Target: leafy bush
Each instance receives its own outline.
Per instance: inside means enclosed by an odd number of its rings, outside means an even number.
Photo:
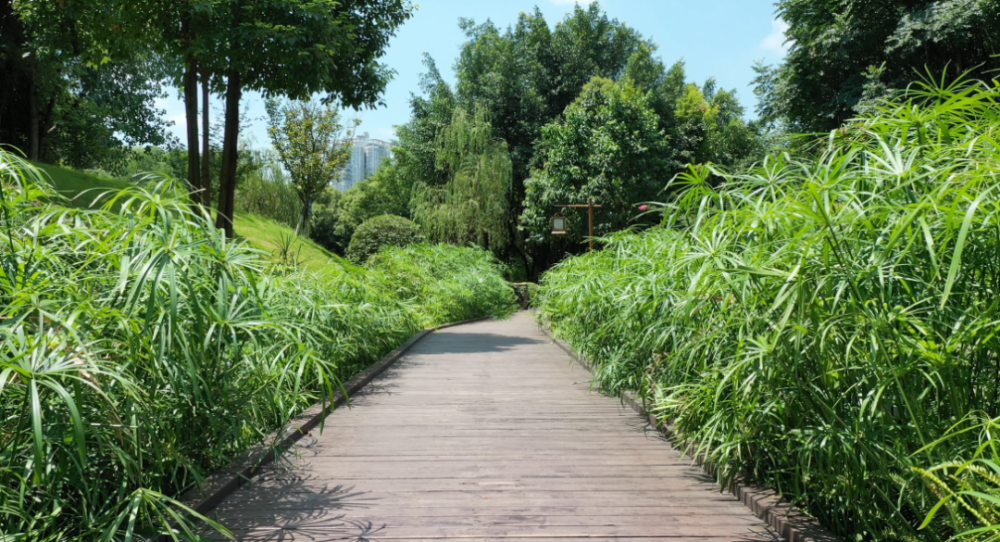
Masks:
[[[396,299],[413,307],[423,325],[429,326],[435,323],[459,321],[487,316],[509,316],[516,308],[514,291],[503,278],[503,269],[491,253],[480,248],[466,248],[443,245],[413,245],[408,247],[383,250],[369,260],[368,268],[381,276],[387,291],[392,291]]]
[[[713,189],[709,168],[696,168],[676,179],[677,198],[664,207],[664,226],[641,234],[619,234],[606,239],[608,249],[567,260],[544,277],[541,309],[552,328],[596,364],[596,379],[606,391],[636,390],[715,468],[724,485],[739,476],[771,487],[796,501],[837,533],[861,540],[944,540],[958,533],[970,539],[994,539],[1000,531],[1000,459],[995,438],[1000,401],[998,322],[1000,318],[1000,201],[998,197],[1000,88],[982,85],[922,86],[902,95],[818,143],[814,153],[801,158],[779,155]]]
[[[382,215],[367,220],[359,226],[353,235],[347,250],[347,257],[356,263],[363,264],[373,255],[387,247],[400,247],[424,242],[425,238],[419,226],[406,218],[390,215]]]
[[[332,197],[330,203],[320,204],[314,204],[312,216],[310,223],[309,235],[312,240],[334,253],[341,255],[345,254],[350,238],[345,238],[339,234],[338,227],[340,223],[341,211],[339,204],[341,199],[339,192],[335,192],[336,196]]]
[[[328,398],[342,382],[411,336],[422,323],[457,313],[419,307],[422,301],[466,307],[470,313],[504,315],[508,310],[496,304],[494,290],[427,284],[428,289],[464,296],[460,301],[428,296],[411,300],[397,299],[393,273],[333,267],[322,276],[269,268],[263,254],[224,237],[207,218],[194,213],[181,186],[165,180],[150,190],[134,187],[112,194],[103,211],[63,208],[60,198],[28,163],[0,150],[0,420],[0,537],[26,541],[155,539],[182,510],[172,497],[187,489],[314,403]],[[501,280],[500,273],[478,265],[472,272],[491,285]],[[437,281],[467,283],[467,279],[438,275]],[[454,261],[467,261],[459,251]]]

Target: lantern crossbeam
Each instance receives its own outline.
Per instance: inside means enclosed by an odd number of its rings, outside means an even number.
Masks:
[[[593,251],[594,247],[594,209],[603,207],[599,204],[594,204],[592,199],[586,204],[563,204],[555,205],[556,208],[584,208],[588,209],[589,241],[590,250]],[[565,217],[558,213],[553,219],[553,235],[562,235],[566,234],[565,227]]]

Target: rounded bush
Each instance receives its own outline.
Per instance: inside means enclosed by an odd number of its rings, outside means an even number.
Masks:
[[[370,257],[386,247],[401,247],[424,242],[426,239],[417,224],[403,217],[392,215],[381,215],[370,219],[362,223],[355,231],[347,250],[347,257],[355,263],[364,264]]]

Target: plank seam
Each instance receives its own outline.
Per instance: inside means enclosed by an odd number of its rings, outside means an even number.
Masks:
[[[333,401],[327,404],[317,403],[293,419],[287,426],[272,433],[264,442],[274,444],[262,444],[254,447],[224,468],[208,477],[203,484],[184,493],[179,500],[186,506],[203,515],[208,514],[224,499],[245,484],[303,437],[307,435],[338,407],[349,404],[350,396],[355,394],[400,359],[417,343],[431,333],[443,329],[492,319],[492,317],[483,317],[459,322],[451,323],[424,329],[344,384],[343,388],[336,391]]]
[[[774,490],[746,484],[738,480],[726,489],[757,517],[762,520],[788,542],[846,542],[841,538],[835,535],[810,516],[784,499]],[[682,438],[672,426],[657,419],[655,415],[646,411],[642,402],[632,391],[627,390],[622,393],[621,399],[673,443],[680,442]],[[576,353],[568,343],[554,337],[550,329],[544,326],[539,326],[543,333],[581,366],[593,375],[593,365],[589,360]],[[703,455],[694,458],[695,463],[700,466],[710,475],[715,476],[714,469],[705,463]]]

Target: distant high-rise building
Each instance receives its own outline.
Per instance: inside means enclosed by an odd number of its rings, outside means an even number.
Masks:
[[[392,156],[391,146],[388,142],[369,138],[369,133],[363,133],[362,135],[351,139],[352,147],[352,154],[340,178],[335,184],[335,188],[343,191],[352,187],[377,171],[384,159]]]

